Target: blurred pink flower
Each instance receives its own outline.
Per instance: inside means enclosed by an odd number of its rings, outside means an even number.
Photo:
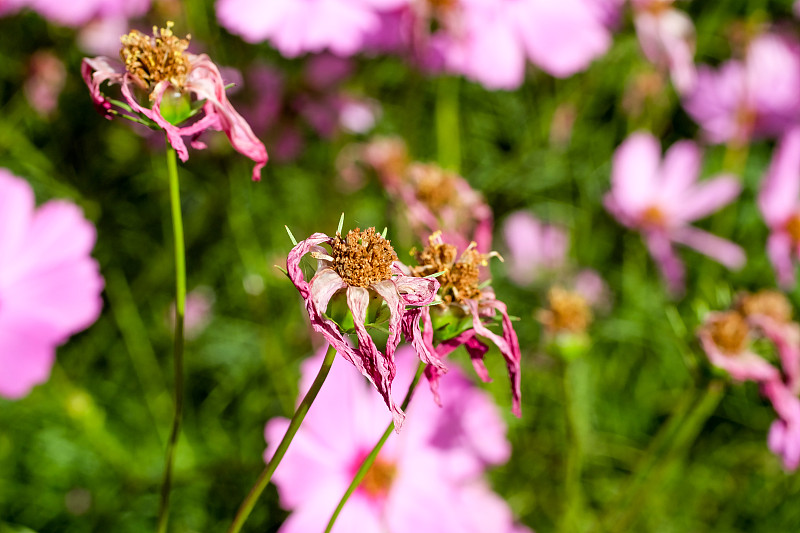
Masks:
[[[697,332],[702,346],[711,363],[715,366],[729,373],[734,380],[741,381],[751,380],[758,382],[766,382],[780,379],[780,372],[771,364],[750,349],[751,331],[746,319],[738,311],[710,312]]]
[[[303,298],[313,329],[322,334],[326,341],[373,383],[393,415],[396,429],[400,430],[405,415],[392,399],[391,388],[395,373],[394,352],[400,341],[401,332],[410,337],[420,337],[418,314],[416,324],[408,323],[406,306],[425,306],[433,302],[439,283],[434,279],[412,277],[403,275],[391,244],[372,228],[362,232],[358,228],[349,232],[344,238],[338,234],[333,239],[322,233],[315,233],[292,249],[287,259],[287,273]],[[366,326],[368,308],[374,301],[386,303],[389,315],[387,327],[389,332],[384,353],[379,350],[370,336]],[[352,317],[352,332],[343,331],[339,324],[330,318],[335,315],[335,310],[329,309],[332,299],[341,296]],[[299,263],[307,253],[317,260],[317,269],[311,280],[307,282]],[[427,364],[442,366],[433,355],[421,346],[418,353],[420,359]],[[355,347],[351,344],[348,333],[354,333],[359,341]],[[339,317],[339,323],[350,320],[346,317]],[[331,247],[330,252],[321,246],[325,243]]]
[[[708,140],[715,143],[730,142],[745,144],[752,138],[780,135],[800,119],[800,54],[800,45],[794,38],[787,35],[768,33],[755,38],[749,45],[744,61],[730,60],[724,63],[716,71],[706,66],[699,66],[694,89],[686,95],[684,106],[689,115],[700,124]]]
[[[497,299],[492,289],[481,284],[482,275],[481,268],[487,266],[489,257],[497,253],[485,254],[478,252],[474,242],[459,252],[458,247],[444,240],[441,232],[435,232],[429,239],[429,245],[416,255],[418,265],[410,269],[414,276],[428,276],[441,273],[437,278],[440,282],[439,297],[442,303],[437,306],[420,308],[416,316],[412,315],[412,323],[416,324],[421,316],[423,323],[422,336],[409,335],[414,346],[431,352],[442,359],[458,347],[464,345],[476,372],[483,381],[491,381],[483,360],[488,348],[478,337],[486,338],[496,345],[505,360],[511,386],[512,400],[512,414],[521,417],[521,354],[518,339],[505,304]],[[443,365],[429,365],[426,369],[426,376],[438,403],[439,378],[447,370]],[[463,326],[449,338],[435,338],[437,332],[450,330],[454,321]],[[498,334],[487,328],[499,313],[502,333]]]
[[[592,60],[605,53],[611,44],[609,29],[605,26],[611,4],[602,0],[514,0],[506,2],[496,2],[489,0],[455,0],[450,2],[435,3],[433,8],[423,1],[414,5],[412,31],[417,34],[411,40],[422,63],[436,70],[440,68],[462,74],[490,89],[515,89],[522,84],[527,59],[546,72],[557,77],[566,77],[586,68]],[[432,19],[439,28],[428,35]]]
[[[763,384],[762,391],[772,403],[773,407],[778,415],[778,419],[771,425],[767,441],[771,451],[782,458],[784,466],[788,471],[795,471],[800,465],[800,399],[778,380],[773,380]]]
[[[247,41],[253,43],[268,41],[285,57],[293,58],[307,52],[320,52],[327,50],[342,57],[352,55],[361,50],[367,34],[376,30],[380,22],[380,12],[400,6],[410,0],[304,0],[269,2],[261,2],[257,0],[218,0],[216,4],[217,17],[221,25],[231,32],[239,35]]]
[[[53,200],[36,209],[33,191],[28,183],[0,168],[0,289],[0,396],[13,399],[27,395],[33,386],[47,380],[54,361],[56,348],[74,334],[90,326],[99,316],[102,306],[101,293],[104,285],[97,262],[89,256],[96,239],[95,227],[83,217],[79,208],[70,202]]]
[[[780,284],[787,288],[795,284],[795,262],[800,252],[800,128],[793,128],[783,137],[774,153],[770,166],[763,180],[758,199],[759,208],[770,230],[770,235],[767,241],[767,252],[774,267]]]
[[[260,180],[260,172],[267,161],[266,148],[256,137],[247,123],[236,111],[227,99],[224,80],[216,66],[205,53],[198,55],[186,52],[188,40],[177,38],[171,31],[172,24],[168,23],[166,29],[154,30],[153,38],[134,30],[122,37],[123,45],[121,55],[126,64],[114,64],[107,57],[84,58],[81,71],[96,106],[107,118],[128,112],[135,119],[145,118],[164,130],[168,140],[182,161],[188,160],[188,151],[182,137],[190,137],[192,148],[205,149],[205,144],[197,140],[198,136],[208,129],[224,131],[234,148],[254,161],[253,180]],[[187,97],[203,101],[201,118],[185,126],[176,126],[163,116],[161,108],[167,96],[166,102]],[[102,87],[105,82],[120,85],[123,98],[132,111],[116,106],[103,95]],[[136,88],[149,93],[149,101],[143,106],[133,93]],[[151,60],[157,67],[152,70],[142,65]],[[181,122],[189,117],[180,117]],[[164,57],[170,58],[163,61],[159,59]]]
[[[687,14],[671,7],[673,2],[666,0],[640,0],[632,2],[635,10],[634,22],[640,45],[645,56],[650,62],[670,73],[676,90],[683,95],[692,89],[696,79],[696,69],[693,61],[695,46],[695,32],[693,23]]]
[[[50,51],[37,51],[30,58],[28,75],[25,81],[24,92],[27,100],[40,116],[46,117],[54,113],[58,105],[58,99],[66,81],[66,69],[60,59]]]
[[[729,203],[739,194],[740,185],[733,175],[721,175],[701,183],[696,183],[700,169],[701,153],[695,144],[689,141],[679,141],[666,152],[663,162],[660,155],[661,151],[658,140],[649,133],[634,133],[616,151],[613,162],[611,188],[604,201],[607,210],[623,225],[640,231],[651,253],[673,292],[682,290],[684,282],[684,267],[672,248],[673,241],[689,246],[731,268],[741,268],[745,262],[745,253],[736,244],[691,226],[692,221],[705,217]]]
[[[56,0],[4,0],[0,5],[0,15],[8,14],[22,8],[27,8],[33,10],[54,23],[67,26],[79,27],[95,19],[101,19],[119,17],[131,18],[143,15],[147,12],[150,6],[150,0],[76,0],[67,2]]]
[[[489,490],[481,475],[488,465],[506,462],[511,449],[505,436],[506,427],[488,396],[474,386],[455,368],[442,388],[450,401],[442,410],[436,406],[429,391],[419,388],[409,406],[409,417],[403,432],[391,436],[360,486],[349,499],[333,528],[334,532],[386,533],[427,532],[478,533],[511,533],[515,527],[508,506]],[[361,462],[377,442],[388,421],[381,401],[349,366],[336,359],[326,381],[274,477],[282,505],[293,512],[280,528],[280,533],[300,533],[322,531]],[[398,350],[397,383],[402,385],[398,400],[411,380],[416,360],[410,347]],[[288,424],[288,419],[278,418],[267,423],[265,434],[268,445],[264,460],[270,459]],[[309,387],[321,359],[321,352],[302,365],[301,393]]]
[[[516,211],[507,217],[503,225],[503,232],[506,244],[509,251],[505,256],[509,277],[518,285],[526,286],[531,284],[544,272],[553,272],[561,269],[565,266],[569,244],[569,237],[566,230],[559,226],[543,223],[527,211]]]
[[[186,339],[191,340],[196,339],[203,331],[209,323],[211,319],[211,313],[215,298],[214,292],[210,287],[204,286],[198,286],[186,295],[184,319],[184,335]],[[167,315],[167,320],[170,326],[170,330],[174,330],[175,324],[175,304],[173,301]]]

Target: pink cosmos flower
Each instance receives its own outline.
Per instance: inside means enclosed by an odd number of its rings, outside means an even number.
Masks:
[[[38,51],[31,56],[29,63],[29,72],[24,87],[25,96],[30,104],[40,116],[47,117],[54,113],[58,106],[58,99],[66,81],[66,69],[60,59],[50,51]]]
[[[634,22],[642,51],[647,59],[657,66],[670,72],[675,89],[683,95],[692,89],[696,76],[696,70],[693,62],[695,46],[695,32],[693,23],[687,14],[671,7],[673,2],[669,0],[633,0],[633,6],[635,11]]]
[[[605,198],[606,209],[623,225],[641,232],[651,253],[673,292],[682,290],[684,282],[684,267],[672,248],[673,241],[689,246],[731,268],[740,268],[745,262],[744,252],[739,246],[689,225],[692,221],[705,217],[732,201],[739,193],[741,187],[734,176],[720,175],[699,184],[695,183],[700,170],[701,154],[696,145],[689,141],[679,141],[668,150],[662,163],[658,140],[648,133],[634,133],[618,148],[614,156],[612,171],[612,188]]]
[[[763,384],[762,391],[771,402],[779,418],[771,425],[767,440],[769,449],[783,459],[784,467],[790,471],[796,470],[800,464],[800,399],[778,380],[773,380]]]
[[[505,257],[509,276],[516,284],[526,286],[531,284],[545,271],[553,272],[559,270],[565,266],[569,244],[569,237],[566,230],[559,226],[543,223],[527,211],[516,211],[507,217],[503,226],[503,232],[509,252]]]
[[[708,140],[715,143],[730,142],[745,144],[752,138],[780,135],[800,119],[800,100],[796,96],[800,90],[800,44],[791,36],[767,33],[758,37],[749,44],[744,61],[729,60],[717,70],[704,66],[698,68],[695,88],[685,97],[684,106],[689,115],[700,124]]]
[[[0,283],[0,396],[15,399],[27,395],[33,386],[47,380],[54,361],[56,347],[64,343],[72,335],[88,327],[98,318],[102,307],[101,292],[104,284],[97,263],[90,255],[96,237],[95,230],[73,203],[57,200],[51,201],[36,209],[33,191],[27,182],[0,168]]]
[[[422,336],[414,339],[415,348],[418,344],[442,359],[461,345],[465,346],[477,374],[483,381],[491,381],[483,360],[488,348],[478,337],[486,338],[496,345],[505,359],[511,385],[513,415],[521,417],[521,354],[518,339],[504,303],[498,300],[490,287],[482,287],[480,269],[488,264],[488,258],[497,253],[485,254],[478,253],[474,242],[459,254],[458,247],[444,241],[442,232],[435,232],[429,239],[429,245],[421,252],[416,252],[418,265],[411,270],[415,276],[428,276],[439,273],[441,304],[435,308],[426,307],[419,310],[423,323]],[[426,376],[438,403],[439,379],[446,369],[442,366],[429,365],[426,369]],[[487,327],[498,314],[502,327],[502,334],[499,335]],[[446,337],[435,339],[436,333],[442,331]],[[453,323],[461,324],[460,328],[452,330]]]
[[[767,242],[767,252],[774,267],[780,284],[787,288],[795,284],[795,262],[800,253],[800,128],[792,128],[782,139],[774,154],[769,168],[764,178],[758,200],[759,208],[771,232]]]
[[[120,114],[138,121],[144,120],[165,131],[169,142],[183,162],[188,159],[188,152],[183,137],[190,137],[192,147],[202,150],[206,146],[196,138],[207,129],[224,131],[235,149],[255,162],[252,179],[260,181],[260,171],[267,162],[266,148],[256,137],[247,123],[236,111],[227,99],[223,79],[216,65],[204,54],[198,55],[186,52],[188,40],[177,38],[171,31],[172,23],[167,23],[167,28],[154,32],[154,37],[149,37],[135,30],[122,37],[123,47],[120,54],[126,65],[115,64],[107,57],[84,58],[81,71],[96,106],[108,119]],[[192,97],[203,103],[201,117],[188,125],[178,126],[171,123],[162,113],[163,103]],[[105,82],[120,85],[123,98],[130,109],[124,109],[115,105],[103,95],[102,87]],[[148,104],[142,105],[133,93],[137,90],[143,90],[149,95]]]
[[[247,41],[253,43],[268,41],[284,56],[292,58],[307,52],[320,52],[326,49],[339,56],[353,55],[361,49],[367,34],[376,30],[380,22],[380,13],[406,3],[410,0],[305,0],[270,2],[261,2],[257,0],[218,0],[216,4],[217,17],[221,25],[231,32],[239,35]]]
[[[486,394],[474,387],[457,369],[453,369],[441,389],[451,401],[443,409],[437,408],[429,391],[418,390],[408,408],[409,417],[402,433],[391,436],[360,486],[349,499],[333,528],[333,532],[388,533],[425,532],[479,533],[512,533],[514,524],[506,504],[490,491],[481,474],[487,466],[506,462],[511,448],[505,436],[506,428],[495,407]],[[336,359],[321,391],[273,478],[283,506],[293,512],[280,528],[281,533],[322,531],[361,462],[377,442],[389,421],[381,401],[350,367]],[[397,350],[399,399],[413,376],[415,356],[408,347]],[[268,422],[265,433],[268,446],[264,460],[270,458],[288,425],[288,420],[280,418]],[[301,392],[309,387],[322,356],[322,352],[302,365]]]
[[[119,17],[131,18],[143,15],[147,12],[150,6],[150,0],[77,0],[66,2],[55,0],[4,0],[0,5],[0,15],[4,15],[22,8],[28,8],[55,23],[66,26],[79,27],[94,19],[101,19]]]
[[[548,0],[516,0],[501,2],[486,0],[457,0],[452,2],[420,3],[412,4],[412,45],[423,64],[435,70],[441,69],[462,74],[490,89],[514,89],[520,86],[524,78],[526,59],[546,72],[557,77],[566,77],[586,68],[592,60],[605,53],[611,44],[610,33],[604,22],[608,19],[608,3],[596,0],[567,0],[555,2]],[[437,30],[430,33],[431,20],[436,22]]]
[[[344,239],[339,233],[333,238],[317,232],[295,246],[289,254],[287,261],[288,275],[302,296],[314,330],[322,334],[326,341],[373,383],[392,413],[397,431],[402,425],[404,415],[390,394],[395,374],[394,352],[400,341],[401,332],[409,338],[420,338],[419,314],[414,314],[414,321],[405,306],[425,306],[433,302],[439,283],[434,279],[412,277],[404,275],[391,244],[372,228],[362,232],[358,228],[349,232]],[[384,353],[377,348],[367,329],[367,311],[381,301],[385,302],[388,309],[388,336]],[[311,280],[307,282],[300,266],[301,259],[309,252],[317,261],[317,269]],[[417,353],[422,361],[435,367],[443,367],[437,358],[420,344]],[[336,310],[331,303],[334,299],[342,300],[351,315],[336,317]],[[341,325],[351,321],[357,344],[353,343]],[[321,244],[330,245],[331,251],[327,251]]]

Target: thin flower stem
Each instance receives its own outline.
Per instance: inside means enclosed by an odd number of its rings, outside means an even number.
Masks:
[[[583,467],[584,446],[583,415],[583,404],[582,400],[585,395],[585,390],[575,390],[584,384],[577,376],[579,372],[575,366],[583,362],[579,359],[572,361],[565,361],[563,367],[563,390],[565,405],[566,428],[568,447],[566,459],[565,478],[565,506],[560,529],[564,531],[578,531],[583,509],[583,496],[581,486],[581,479]]]
[[[321,367],[313,383],[294,413],[286,433],[276,449],[275,453],[240,506],[227,533],[238,533],[249,516],[258,499],[270,481],[277,467],[280,463],[318,393],[328,375],[336,353],[335,347],[330,346],[327,351]]]
[[[175,450],[179,435],[183,407],[184,385],[183,366],[184,344],[184,320],[186,293],[186,274],[184,237],[182,216],[180,202],[180,194],[176,155],[175,150],[169,147],[166,154],[169,183],[171,212],[172,216],[176,279],[175,324],[174,333],[174,381],[175,393],[174,414],[171,432],[167,443],[165,468],[160,497],[157,527],[157,533],[166,533],[168,524],[169,505]]]
[[[437,142],[438,162],[444,168],[454,171],[459,172],[461,159],[459,117],[459,77],[442,76],[438,82],[436,108],[435,114]]]
[[[390,423],[377,443],[363,461],[332,515],[325,530],[325,533],[330,533],[340,513],[351,495],[358,487],[377,458],[383,446],[393,431],[393,423]],[[420,361],[415,375],[401,406],[401,410],[406,410],[412,398],[426,365]]]

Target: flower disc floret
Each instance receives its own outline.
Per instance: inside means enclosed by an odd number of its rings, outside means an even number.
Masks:
[[[122,47],[120,51],[120,56],[128,72],[141,82],[142,86],[151,89],[159,82],[166,81],[176,88],[182,90],[191,66],[185,52],[189,45],[190,35],[182,40],[172,33],[173,22],[167,22],[167,27],[159,29],[153,26],[153,36],[148,36],[137,30],[131,30],[128,34],[121,37]]]
[[[429,239],[429,245],[422,250],[413,252],[419,265],[412,269],[415,276],[428,276],[442,272],[439,278],[441,286],[440,295],[444,304],[457,303],[463,304],[470,299],[476,300],[481,298],[480,281],[480,267],[488,265],[489,254],[482,254],[478,252],[474,241],[459,257],[456,246],[443,242],[441,232],[436,232]]]
[[[333,239],[331,244],[332,250],[333,268],[347,284],[362,287],[369,287],[371,284],[392,279],[392,265],[398,258],[390,242],[371,228],[364,231],[357,228],[352,230],[343,238],[338,234]]]
[[[748,345],[749,331],[749,327],[743,316],[734,310],[717,315],[714,319],[710,320],[708,325],[711,337],[714,343],[724,354],[728,355],[740,353]]]
[[[589,305],[584,296],[575,291],[567,290],[561,287],[552,287],[547,294],[549,309],[540,311],[538,315],[539,321],[552,333],[564,332],[581,333],[586,331],[592,319],[592,314]]]

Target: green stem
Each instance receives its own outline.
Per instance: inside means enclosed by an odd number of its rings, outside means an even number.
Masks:
[[[377,443],[363,461],[350,484],[341,499],[330,519],[324,533],[330,533],[334,524],[347,501],[352,494],[358,487],[377,458],[383,446],[391,434],[393,429],[393,423],[390,423]],[[425,363],[420,363],[410,386],[401,406],[401,410],[406,410],[420,379],[425,367]]]
[[[655,460],[650,463],[652,474],[641,476],[639,486],[632,499],[624,508],[622,516],[612,524],[607,524],[610,531],[633,531],[635,523],[644,507],[651,492],[657,489],[663,489],[662,480],[675,460],[687,452],[702,430],[706,422],[715,411],[724,394],[725,388],[724,383],[720,380],[713,380],[702,394],[692,410],[685,417],[679,427],[675,429],[675,435],[672,441],[660,454],[660,460],[657,465]]]
[[[438,80],[436,108],[435,112],[438,158],[439,166],[459,173],[461,160],[460,143],[459,112],[459,78],[443,76]]]
[[[577,379],[578,369],[574,366],[583,363],[580,359],[573,361],[565,361],[563,372],[563,391],[565,403],[566,430],[568,447],[565,472],[565,506],[560,529],[564,531],[579,531],[583,504],[583,497],[581,489],[581,478],[583,466],[583,413],[582,404],[583,390],[575,390],[582,387],[583,382]]]
[[[166,462],[160,497],[157,528],[157,533],[166,533],[168,524],[170,491],[171,489],[175,450],[179,434],[183,407],[184,385],[183,366],[184,344],[184,320],[186,293],[186,274],[184,237],[182,216],[180,202],[180,194],[176,155],[175,150],[170,147],[166,153],[169,182],[171,212],[172,216],[176,279],[175,324],[174,333],[174,381],[175,393],[174,414],[172,427],[166,450]]]
[[[325,380],[327,377],[337,351],[331,345],[327,351],[321,367],[313,383],[294,413],[286,433],[276,449],[275,453],[240,506],[227,533],[235,533],[239,532],[250,514],[258,499],[270,481],[273,474],[280,463]]]

